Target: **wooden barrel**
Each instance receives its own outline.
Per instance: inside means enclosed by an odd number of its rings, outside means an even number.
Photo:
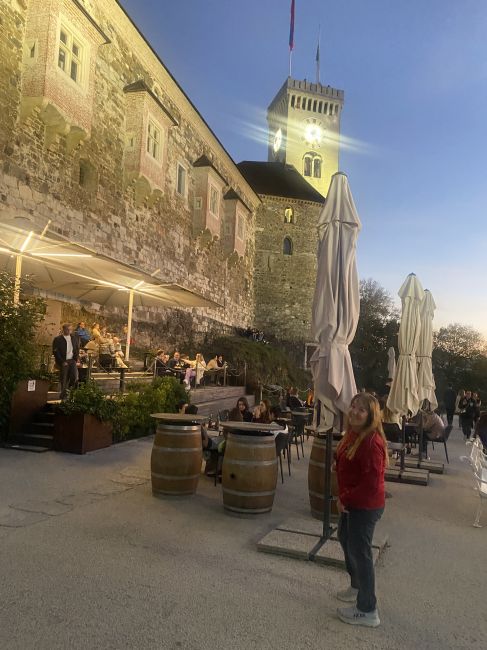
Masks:
[[[202,458],[202,451],[201,428],[200,424],[189,424],[163,423],[159,422],[152,450],[151,461],[151,468],[152,490],[154,495],[190,495],[196,492],[201,470]]]
[[[321,437],[315,436],[312,447],[308,470],[308,481],[309,495],[312,517],[322,520],[324,513],[325,462],[326,454],[326,437]],[[331,492],[333,497],[331,505],[331,513],[337,516],[336,498],[338,494],[338,485],[335,471],[331,472]],[[338,445],[338,441],[334,441],[332,449],[332,457]]]
[[[274,436],[241,435],[229,433],[227,439],[223,463],[222,478],[223,503],[226,510],[239,513],[258,514],[269,512],[272,508],[277,483],[278,471],[278,464]]]

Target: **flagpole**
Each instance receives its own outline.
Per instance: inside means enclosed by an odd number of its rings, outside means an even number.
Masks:
[[[289,55],[289,77],[292,77],[292,50],[290,50]]]
[[[291,0],[290,17],[290,22],[289,45],[289,77],[292,77],[292,55],[294,47],[294,35],[295,13],[295,0]]]
[[[320,43],[321,25],[319,25],[318,40],[316,55],[316,84],[319,85],[320,83]]]

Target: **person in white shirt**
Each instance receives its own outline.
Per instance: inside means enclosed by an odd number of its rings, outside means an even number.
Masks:
[[[62,327],[62,334],[54,338],[52,349],[56,364],[60,371],[60,382],[61,388],[60,395],[60,399],[65,399],[68,393],[68,389],[77,385],[78,381],[78,376],[77,363],[79,359],[79,353],[80,345],[78,336],[72,333],[71,325],[65,323]]]

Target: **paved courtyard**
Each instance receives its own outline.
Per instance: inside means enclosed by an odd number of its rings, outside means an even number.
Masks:
[[[485,615],[487,529],[471,527],[476,501],[469,468],[458,459],[466,451],[460,432],[455,428],[449,443],[451,463],[444,476],[432,475],[428,488],[388,483],[391,494],[383,522],[391,543],[376,566],[382,627],[375,629],[352,628],[337,621],[335,591],[347,583],[343,571],[256,552],[256,542],[274,527],[290,517],[308,517],[307,459],[293,462],[293,476],[279,484],[273,513],[255,518],[241,518],[227,515],[222,509],[221,488],[202,476],[196,497],[161,500],[151,497],[148,467],[152,440],[133,441],[81,457],[52,453],[39,455],[0,450],[0,646],[1,650],[108,649],[222,649],[371,648],[376,649],[487,648],[487,625]],[[443,450],[436,448],[432,457],[443,460]]]

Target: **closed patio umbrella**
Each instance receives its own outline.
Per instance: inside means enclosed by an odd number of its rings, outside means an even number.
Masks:
[[[398,293],[402,302],[402,312],[398,338],[399,356],[395,374],[387,401],[387,405],[390,410],[401,415],[407,415],[408,411],[414,414],[418,411],[420,402],[418,395],[418,383],[416,363],[416,354],[419,343],[421,327],[420,306],[424,296],[424,291],[419,280],[413,272],[406,279]]]
[[[339,426],[339,414],[348,411],[351,400],[357,391],[348,347],[355,335],[359,317],[359,282],[355,257],[356,244],[361,225],[349,186],[347,176],[342,173],[335,173],[332,177],[326,203],[318,220],[319,241],[317,277],[313,303],[312,324],[312,334],[318,346],[311,359],[315,399],[321,402],[321,424],[328,428]]]
[[[433,374],[432,367],[433,331],[432,324],[436,307],[434,300],[430,291],[425,289],[423,300],[420,307],[421,329],[417,354],[418,366],[417,370],[418,378],[418,396],[420,403],[424,400],[428,400],[432,411],[436,409],[438,404],[435,392],[436,386]]]
[[[388,372],[388,379],[393,379],[395,375],[396,369],[396,360],[395,351],[394,347],[390,347],[388,351],[388,362],[387,366]]]

